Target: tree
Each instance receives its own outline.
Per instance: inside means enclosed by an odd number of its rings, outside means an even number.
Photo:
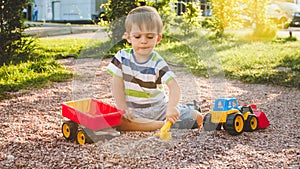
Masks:
[[[162,18],[162,20],[164,24],[164,31],[167,32],[170,30],[170,25],[172,22],[176,12],[172,12],[171,10],[170,2],[174,2],[176,0],[161,0],[156,2],[136,0],[130,0],[126,1],[122,0],[108,0],[108,2],[102,6],[106,9],[105,15],[107,18],[109,23],[108,26],[108,30],[111,34],[110,37],[113,43],[115,44],[119,42],[123,35],[125,31],[124,22],[125,24],[125,19],[128,13],[133,9],[139,6],[147,4],[149,6],[151,6],[157,9]],[[122,41],[119,43],[123,43]]]
[[[213,31],[217,32],[216,33],[216,36],[221,37],[223,36],[226,27],[227,28],[240,28],[242,25],[242,17],[241,19],[242,14],[241,1],[243,0],[227,0],[223,1],[219,0],[211,0],[214,21],[213,22]]]
[[[160,0],[155,2],[147,1],[147,5],[156,8],[162,19],[163,23],[163,28],[165,33],[168,34],[170,30],[171,25],[174,24],[173,21],[176,15],[175,11],[172,11],[171,3],[175,4],[176,0]]]
[[[25,57],[27,51],[22,50],[22,48],[26,48],[26,45],[28,45],[28,41],[21,39],[25,36],[23,33],[25,28],[23,23],[22,16],[22,10],[25,6],[27,0],[20,0],[16,1],[8,0],[1,0],[0,3],[0,40],[1,38],[0,45],[0,65],[1,65],[16,61],[21,59],[21,56]],[[21,53],[24,52],[26,53]]]
[[[213,15],[212,28],[216,32],[216,36],[220,37],[224,35],[225,28],[239,28],[243,27],[243,17],[247,17],[251,20],[250,22],[255,25],[254,32],[254,36],[262,37],[274,37],[276,34],[276,29],[274,24],[272,24],[266,16],[266,6],[269,0],[255,0],[251,1],[247,0],[231,0],[229,1],[211,0],[212,4]]]
[[[184,34],[186,34],[190,33],[194,31],[198,28],[200,27],[200,23],[199,16],[200,12],[201,12],[199,3],[195,2],[188,2],[186,5],[186,12],[182,14],[183,16],[182,23],[180,24],[180,28],[181,28]]]
[[[140,5],[139,1],[137,0],[126,0],[128,1],[120,0],[107,0],[109,1],[105,4],[104,5],[105,11],[106,9],[105,15],[107,18],[109,22],[108,29],[111,34],[110,37],[112,40],[113,44],[115,44],[119,42],[122,38],[125,31],[125,29],[124,25],[126,16],[131,10]]]
[[[277,29],[276,28],[276,24],[275,24],[268,19],[266,15],[266,7],[269,0],[256,0],[250,1],[244,0],[244,4],[247,6],[245,10],[247,13],[247,15],[251,18],[252,22],[255,26],[254,28],[253,35],[257,37],[267,37],[271,38],[275,36],[276,34]]]

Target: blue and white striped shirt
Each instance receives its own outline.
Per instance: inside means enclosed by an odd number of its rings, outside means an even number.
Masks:
[[[125,89],[126,100],[128,107],[135,108],[149,108],[157,106],[161,107],[161,105],[166,103],[167,101],[163,88],[163,84],[165,84],[172,79],[175,78],[175,74],[169,69],[169,67],[163,58],[157,53],[153,52],[147,61],[140,63],[136,62],[134,55],[133,48],[121,50],[116,54],[109,65],[108,64],[107,70],[111,75],[123,78]]]

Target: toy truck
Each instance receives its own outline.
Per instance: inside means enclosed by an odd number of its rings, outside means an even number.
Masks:
[[[62,133],[65,139],[70,140],[76,140],[80,144],[91,143],[96,142],[100,140],[106,139],[110,139],[116,136],[118,136],[121,134],[113,127],[120,126],[122,116],[125,112],[118,109],[108,104],[102,102],[95,99],[86,99],[84,100],[79,100],[75,101],[65,102],[61,104],[62,108],[62,116],[69,120],[63,121],[62,128]]]
[[[251,132],[256,130],[259,128],[265,128],[269,126],[269,122],[267,118],[263,112],[257,110],[253,111],[252,107],[256,109],[256,105],[252,104],[253,105],[245,105],[239,108],[237,99],[233,97],[231,98],[222,98],[216,99],[214,105],[213,110],[206,114],[203,121],[204,130],[208,131],[217,130],[221,130],[222,126],[230,135],[239,135],[244,131]]]

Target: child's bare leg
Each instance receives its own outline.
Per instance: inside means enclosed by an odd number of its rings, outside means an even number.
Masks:
[[[120,128],[118,128],[122,131],[154,131],[159,129],[164,125],[164,121],[159,121],[142,118],[137,118],[130,120],[126,118],[123,117],[121,123]]]
[[[194,110],[192,113],[193,118],[197,120],[198,127],[201,129],[203,126],[203,114],[198,111]]]

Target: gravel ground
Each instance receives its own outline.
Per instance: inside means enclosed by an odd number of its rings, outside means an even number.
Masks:
[[[64,65],[85,76],[77,76],[72,81],[52,84],[44,88],[12,93],[13,99],[0,101],[1,120],[0,131],[0,168],[287,168],[298,169],[300,165],[300,140],[299,123],[300,93],[299,89],[286,88],[277,86],[246,84],[236,81],[220,79],[207,79],[195,77],[187,73],[177,71],[178,81],[182,90],[182,96],[181,103],[190,102],[195,99],[200,101],[200,105],[204,113],[208,111],[214,99],[218,96],[235,96],[239,101],[240,105],[244,103],[256,103],[259,109],[265,112],[271,124],[267,129],[260,130],[253,132],[245,132],[238,136],[232,136],[222,130],[207,132],[198,129],[188,130],[172,129],[172,140],[167,141],[161,140],[153,136],[157,132],[121,132],[121,136],[91,144],[79,145],[64,139],[61,132],[62,119],[60,103],[86,97],[93,97],[114,105],[110,91],[110,77],[103,69],[109,60],[102,61],[98,70],[96,65],[101,62],[89,59],[74,63],[74,60],[63,60]]]

